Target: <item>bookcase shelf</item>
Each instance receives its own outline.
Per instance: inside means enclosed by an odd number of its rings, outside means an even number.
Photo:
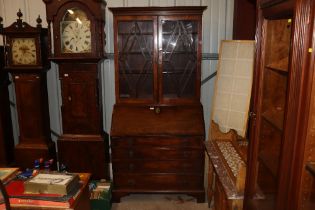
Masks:
[[[264,164],[264,168],[265,166],[274,179],[278,176],[277,175],[278,168],[277,164],[274,160],[273,162],[273,158],[267,154],[260,154],[259,158],[260,162],[260,163]]]
[[[266,111],[262,113],[263,118],[267,121],[277,129],[282,132],[283,128],[283,124],[284,114],[283,108],[279,107],[272,109]]]
[[[288,71],[288,57],[286,57],[277,62],[274,62],[270,64],[266,65],[267,68],[277,71],[284,73],[287,73]]]

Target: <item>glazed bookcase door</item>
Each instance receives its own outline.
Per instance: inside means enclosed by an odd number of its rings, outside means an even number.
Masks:
[[[177,16],[159,16],[159,77],[161,86],[159,88],[160,103],[173,103],[198,102],[200,94],[200,54],[201,32],[200,17],[194,16],[185,17]]]
[[[116,37],[115,44],[118,59],[116,59],[116,66],[118,67],[118,71],[116,71],[116,94],[118,94],[117,98],[119,102],[134,102],[135,100],[139,103],[155,103],[157,99],[156,89],[157,91],[156,72],[156,28],[156,17],[139,16],[138,18],[127,16],[116,18],[115,37]]]

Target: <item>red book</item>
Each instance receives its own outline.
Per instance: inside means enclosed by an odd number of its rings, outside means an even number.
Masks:
[[[7,193],[9,197],[27,196],[37,196],[54,197],[61,197],[64,195],[56,194],[25,194],[24,191],[24,181],[20,180],[14,180],[10,182],[6,185],[6,187]]]
[[[68,208],[73,204],[74,200],[73,198],[70,198],[69,201],[61,202],[56,201],[40,200],[29,199],[15,198],[10,198],[10,205],[17,206],[33,206],[50,207],[58,207],[62,208],[66,207]]]
[[[69,208],[74,202],[76,198],[80,193],[83,189],[83,185],[81,185],[81,188],[76,190],[72,193],[68,195],[52,194],[25,194],[24,191],[24,186],[23,181],[19,180],[14,180],[12,181],[6,185],[6,189],[9,197],[10,203],[11,205],[18,206],[31,206],[29,207],[36,206],[46,207],[65,208]],[[4,204],[0,204],[0,210],[4,210],[5,208]]]

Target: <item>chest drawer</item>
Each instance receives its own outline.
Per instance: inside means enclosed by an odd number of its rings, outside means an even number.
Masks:
[[[145,160],[135,160],[117,161],[113,161],[113,169],[114,173],[135,173],[133,172],[142,173],[197,173],[202,173],[203,169],[203,166],[204,162],[198,159],[193,159],[185,161],[179,160],[151,160],[153,161]]]
[[[143,147],[134,147],[128,148],[112,147],[112,157],[113,161],[117,160],[118,159],[144,159],[148,160],[149,159],[160,160],[181,159],[199,159],[204,157],[204,153],[203,150],[195,149],[186,150],[182,150],[171,148],[155,147],[151,148]]]
[[[183,147],[198,148],[202,149],[203,141],[203,137],[197,137],[199,136],[195,137],[136,137],[112,138],[112,142],[111,143],[112,147],[119,147],[140,146],[150,146],[155,147],[153,146],[166,147]]]
[[[114,174],[114,185],[116,189],[125,188],[131,188],[135,190],[139,189],[144,190],[164,190],[162,191],[172,190],[176,189],[176,190],[199,189],[203,187],[203,176],[199,175],[190,174],[186,175],[172,174],[157,174],[147,175],[141,174],[119,173]]]

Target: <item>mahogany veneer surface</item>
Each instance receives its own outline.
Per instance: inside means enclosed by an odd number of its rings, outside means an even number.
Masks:
[[[150,110],[150,106],[140,106],[130,107],[116,106],[113,113],[111,135],[114,136],[145,135],[153,135],[157,134],[162,135],[204,135],[203,112],[201,106],[191,107],[180,107],[176,106],[170,107],[160,107],[161,111],[158,115],[153,111],[155,110]]]
[[[133,193],[185,193],[196,197],[198,202],[204,202],[203,172],[204,170],[204,153],[203,149],[204,133],[204,126],[201,106],[189,107],[160,107],[162,111],[158,114],[146,107],[133,107],[115,106],[112,122],[111,142],[113,169],[113,179],[114,183],[113,194],[113,198],[114,202],[119,202],[121,197]]]

